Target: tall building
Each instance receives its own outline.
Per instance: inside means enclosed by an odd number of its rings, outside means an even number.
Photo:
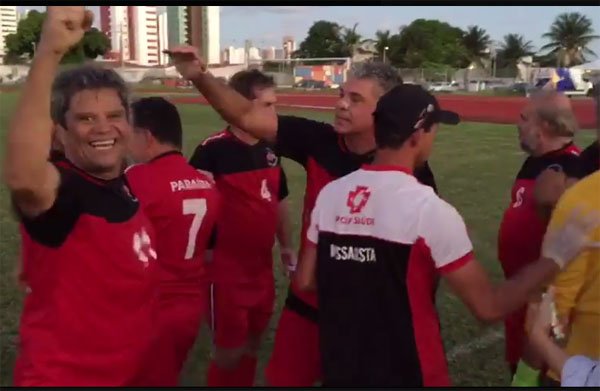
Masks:
[[[169,30],[168,15],[167,11],[162,6],[163,10],[158,11],[158,56],[159,64],[163,65],[168,63],[169,59],[167,55],[162,52],[170,47],[169,43],[168,34]]]
[[[147,65],[159,65],[158,21],[157,14],[157,7],[153,6],[130,6],[128,9],[130,17],[130,33],[134,38],[131,45],[132,60],[140,64]]]
[[[132,51],[130,45],[132,36],[130,34],[131,30],[130,25],[128,6],[100,6],[100,30],[106,34],[111,43],[111,52],[104,57],[116,59],[122,62],[132,60]]]
[[[112,52],[108,57],[141,65],[151,66],[166,64],[166,56],[161,53],[167,47],[168,23],[166,14],[159,19],[157,7],[151,6],[100,6],[100,28],[109,38],[111,42]]]
[[[0,6],[0,56],[3,58],[6,52],[5,41],[6,36],[10,34],[16,33],[17,29],[18,15],[16,6]]]
[[[262,50],[262,58],[265,60],[271,60],[275,59],[276,51],[275,47],[272,47],[272,46],[268,48]]]
[[[220,6],[207,6],[205,13],[205,21],[204,25],[206,34],[204,39],[205,47],[204,55],[207,60],[208,64],[218,64],[220,61]]]
[[[221,62],[220,38],[220,6],[168,6],[167,9],[169,30],[168,35],[168,43],[170,47],[182,44],[188,44],[196,47],[203,58],[210,64],[217,64]]]
[[[188,6],[166,6],[167,13],[168,25],[168,47],[173,47],[188,42]]]
[[[232,65],[237,65],[244,64],[246,60],[246,52],[245,48],[236,48],[231,46],[228,48],[224,49],[223,53],[222,62]]]

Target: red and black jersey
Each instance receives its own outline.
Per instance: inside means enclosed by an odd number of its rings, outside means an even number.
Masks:
[[[161,155],[144,164],[133,165],[127,169],[126,176],[134,194],[140,201],[145,213],[151,221],[155,229],[156,235],[159,239],[156,244],[160,291],[193,293],[200,291],[205,277],[204,256],[218,214],[218,193],[212,179],[200,172],[190,165],[180,152],[172,151]]]
[[[307,175],[302,218],[301,243],[301,249],[306,243],[306,230],[310,222],[310,216],[317,197],[322,188],[331,181],[344,176],[360,168],[363,164],[371,162],[374,156],[374,151],[364,155],[357,155],[347,149],[341,136],[337,134],[331,124],[293,116],[279,116],[276,146],[276,153],[295,161],[304,166]],[[317,305],[317,294],[298,291],[292,282],[291,289],[287,303],[288,307],[306,315],[311,318],[317,317],[314,309]],[[431,187],[436,190],[435,180],[428,164],[416,170],[415,175],[420,182]]]
[[[49,210],[34,218],[21,217],[22,226],[27,235],[23,256],[24,270],[23,279],[27,287],[19,333],[19,352],[15,368],[15,386],[125,386],[137,384],[144,359],[149,352],[155,336],[156,294],[153,268],[157,254],[153,248],[154,234],[151,223],[142,212],[131,193],[124,177],[109,181],[94,178],[64,160],[55,164],[59,170],[61,181],[55,202]]]
[[[238,138],[227,129],[206,139],[195,151],[189,163],[196,168],[213,174],[221,199],[222,205],[216,227],[216,238],[214,246],[212,271],[215,279],[222,281],[252,282],[262,278],[272,279],[272,251],[277,230],[279,201],[287,197],[288,191],[285,174],[280,164],[280,159],[266,143],[261,141],[251,145]]]
[[[579,166],[579,150],[574,144],[569,144],[560,149],[537,157],[531,156],[527,158],[518,173],[511,191],[511,203],[505,212],[500,226],[498,240],[498,256],[506,278],[510,278],[516,274],[525,266],[537,260],[540,255],[540,249],[546,226],[538,214],[534,196],[534,188],[536,179],[545,169],[554,167],[563,171],[569,176],[575,176]],[[511,363],[517,363],[520,358],[524,333],[524,317],[525,313],[523,309],[507,318],[506,325],[507,360]]]

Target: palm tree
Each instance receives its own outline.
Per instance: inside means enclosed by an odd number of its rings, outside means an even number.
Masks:
[[[491,41],[489,36],[485,30],[476,26],[469,26],[463,36],[463,45],[466,51],[466,55],[470,63],[480,67],[483,67],[482,59],[489,55],[489,48]]]
[[[533,54],[534,50],[531,41],[526,41],[522,35],[516,34],[509,34],[504,36],[504,40],[498,52],[498,59],[502,67],[511,67],[515,68],[520,58]]]
[[[359,23],[355,23],[352,28],[343,28],[342,33],[341,40],[342,38],[343,51],[345,56],[352,57],[356,48],[362,41],[362,36],[355,31]]]
[[[390,30],[378,30],[376,33],[376,49],[378,54],[383,58],[385,58],[384,53],[387,49],[385,48],[389,49],[391,40],[391,35]]]
[[[550,40],[550,42],[542,47],[541,50],[548,50],[556,56],[557,66],[567,66],[580,64],[586,61],[585,55],[596,55],[593,51],[587,47],[593,40],[600,37],[597,35],[593,35],[594,31],[591,20],[586,16],[576,12],[571,13],[565,13],[558,15],[550,28],[549,32],[541,36]]]
[[[465,50],[465,54],[469,63],[467,68],[464,71],[464,88],[468,90],[469,76],[469,71],[472,65],[483,67],[482,59],[489,55],[489,46],[491,42],[490,38],[486,31],[478,26],[469,26],[463,36],[462,41]]]

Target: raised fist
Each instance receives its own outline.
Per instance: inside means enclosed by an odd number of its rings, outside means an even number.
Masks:
[[[82,6],[48,6],[45,20],[42,28],[41,39],[37,49],[40,51],[48,51],[58,55],[63,55],[80,42],[83,37],[85,32],[91,27],[93,20],[93,13]]]
[[[169,50],[163,51],[170,56],[177,70],[181,75],[184,78],[188,80],[192,80],[206,72],[207,67],[203,59],[199,56],[197,48],[189,45],[182,45]]]

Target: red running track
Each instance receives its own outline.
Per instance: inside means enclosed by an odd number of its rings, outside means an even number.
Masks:
[[[472,95],[438,95],[438,100],[443,109],[455,111],[461,116],[462,120],[467,121],[507,124],[515,124],[519,118],[519,114],[526,102],[526,97],[484,97]],[[333,95],[302,94],[278,94],[278,105],[282,106],[298,108],[332,110],[338,97]],[[593,99],[572,99],[572,106],[581,129],[592,129],[596,127],[596,106]],[[180,97],[171,99],[176,103],[196,103],[207,104],[206,100],[202,96],[196,97]]]

